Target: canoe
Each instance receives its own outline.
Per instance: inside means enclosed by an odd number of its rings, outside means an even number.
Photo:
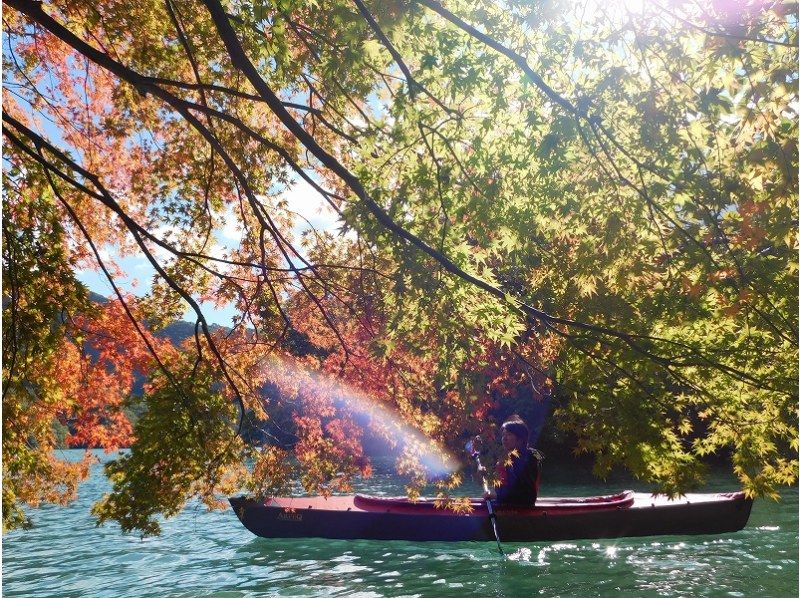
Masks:
[[[665,496],[625,491],[618,494],[577,498],[557,497],[539,499],[533,508],[495,506],[499,536],[505,542],[551,541],[640,536],[711,534],[739,531],[747,523],[753,502],[741,492],[706,494],[687,494],[673,500]],[[382,497],[349,495],[325,497],[278,497],[259,501],[245,496],[231,497],[229,501],[242,524],[255,535],[270,538],[314,538],[426,541],[494,541],[494,536],[486,505],[482,499],[470,499],[471,510],[466,513],[449,510],[433,499],[410,500],[404,497]]]

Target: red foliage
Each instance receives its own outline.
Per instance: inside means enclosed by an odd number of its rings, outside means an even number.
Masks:
[[[137,377],[145,378],[153,365],[153,358],[142,337],[146,338],[162,359],[172,350],[170,343],[155,338],[139,323],[141,334],[130,320],[119,300],[112,300],[99,308],[97,315],[75,317],[70,327],[75,337],[84,339],[82,349],[66,338],[62,341],[62,356],[57,375],[66,400],[62,415],[71,425],[71,432],[67,439],[69,446],[100,447],[110,451],[129,444],[133,440],[131,424],[122,410],[124,400],[130,395]],[[125,303],[133,303],[129,297]]]

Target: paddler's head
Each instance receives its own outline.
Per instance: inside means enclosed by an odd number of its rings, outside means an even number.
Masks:
[[[527,426],[522,419],[517,416],[507,419],[502,425],[502,431],[501,440],[503,448],[508,452],[515,450],[522,452],[526,449],[529,435],[529,431]]]

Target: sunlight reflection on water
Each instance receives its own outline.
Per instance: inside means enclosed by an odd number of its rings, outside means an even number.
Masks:
[[[636,538],[579,542],[503,544],[504,551],[514,559],[500,557],[495,543],[430,543],[310,540],[271,540],[254,537],[244,529],[230,510],[209,513],[195,505],[165,523],[163,536],[142,541],[136,536],[122,536],[114,525],[96,528],[87,510],[109,488],[96,465],[90,480],[80,488],[78,502],[70,507],[46,507],[32,512],[37,527],[27,532],[11,532],[3,538],[3,595],[40,597],[193,596],[423,596],[590,596],[626,594],[634,596],[763,596],[780,598],[797,595],[797,489],[787,490],[783,502],[757,501],[749,525],[741,532],[719,536]],[[584,480],[580,487],[574,483],[547,482],[547,495],[607,493],[609,487]],[[379,473],[358,490],[400,494],[404,480],[388,473]],[[713,483],[730,484],[723,479]]]

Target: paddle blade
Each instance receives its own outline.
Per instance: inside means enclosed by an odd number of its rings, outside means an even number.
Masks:
[[[481,440],[480,436],[476,436],[467,442],[465,446],[465,450],[474,458],[479,452],[481,444]]]

